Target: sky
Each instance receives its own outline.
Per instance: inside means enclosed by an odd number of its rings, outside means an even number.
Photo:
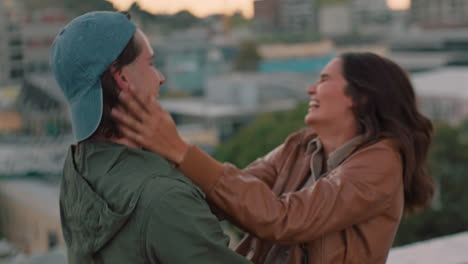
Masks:
[[[230,14],[240,10],[245,16],[250,17],[253,15],[253,0],[180,0],[137,0],[138,4],[144,9],[152,13],[175,13],[184,9],[188,10],[198,16],[204,16],[215,13],[226,13]],[[115,7],[121,10],[129,7],[135,0],[107,0],[113,3]]]
[[[239,10],[247,17],[251,17],[253,14],[253,0],[174,0],[137,0],[137,1],[142,8],[152,13],[175,13],[181,10],[186,9],[198,16],[204,16],[215,13],[227,13],[229,14]],[[386,0],[389,7],[393,9],[405,9],[409,8],[410,0]],[[113,3],[118,9],[123,10],[127,9],[135,0],[107,0]]]

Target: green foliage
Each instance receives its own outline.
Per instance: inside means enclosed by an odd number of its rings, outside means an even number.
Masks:
[[[188,11],[187,10],[183,10],[178,12],[170,18],[175,28],[187,28],[193,25],[198,22],[199,22],[199,18],[198,18]]]
[[[241,44],[241,45],[239,53],[235,59],[234,64],[234,69],[238,71],[257,71],[260,60],[261,62],[261,57],[257,49],[256,43],[252,41],[246,41]]]
[[[307,104],[302,104],[291,111],[270,113],[262,115],[250,125],[242,129],[236,136],[226,143],[220,146],[216,151],[215,156],[218,160],[231,162],[241,168],[246,166],[257,158],[262,156],[281,144],[290,134],[304,127],[304,117],[307,111]]]
[[[232,27],[239,27],[249,25],[250,21],[250,20],[244,17],[241,12],[235,12],[231,17],[231,23]]]
[[[468,194],[465,189],[468,184],[468,120],[459,126],[451,126],[442,122],[435,122],[435,133],[431,150],[429,164],[429,171],[431,175],[437,181],[437,192],[434,199],[432,208],[415,215],[404,217],[400,226],[394,245],[396,246],[427,239],[451,234],[468,230]]]

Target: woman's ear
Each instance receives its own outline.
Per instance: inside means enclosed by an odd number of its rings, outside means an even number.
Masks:
[[[116,70],[114,65],[112,65],[111,68],[112,76],[114,79],[119,89],[120,89],[123,91],[128,91],[129,89],[129,84],[128,79],[122,69],[118,70]]]

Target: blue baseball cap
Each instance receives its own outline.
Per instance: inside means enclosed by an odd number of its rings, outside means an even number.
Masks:
[[[57,81],[67,100],[71,113],[72,124],[75,140],[80,141],[86,139],[96,131],[101,121],[103,110],[103,98],[101,82],[101,76],[118,57],[136,32],[136,27],[124,14],[116,12],[90,12],[74,19],[61,31],[54,41],[51,51],[51,67]]]

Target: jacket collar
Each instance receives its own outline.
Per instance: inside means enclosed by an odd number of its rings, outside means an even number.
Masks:
[[[336,168],[347,158],[352,154],[355,149],[362,141],[364,135],[358,135],[358,136],[348,141],[344,144],[331,153],[327,161],[327,167],[324,172],[330,171]],[[308,143],[307,149],[307,153],[312,154],[311,161],[311,170],[315,177],[318,178],[318,173],[323,170],[321,168],[323,158],[323,146],[319,138],[317,136]],[[317,168],[318,165],[320,168]]]

